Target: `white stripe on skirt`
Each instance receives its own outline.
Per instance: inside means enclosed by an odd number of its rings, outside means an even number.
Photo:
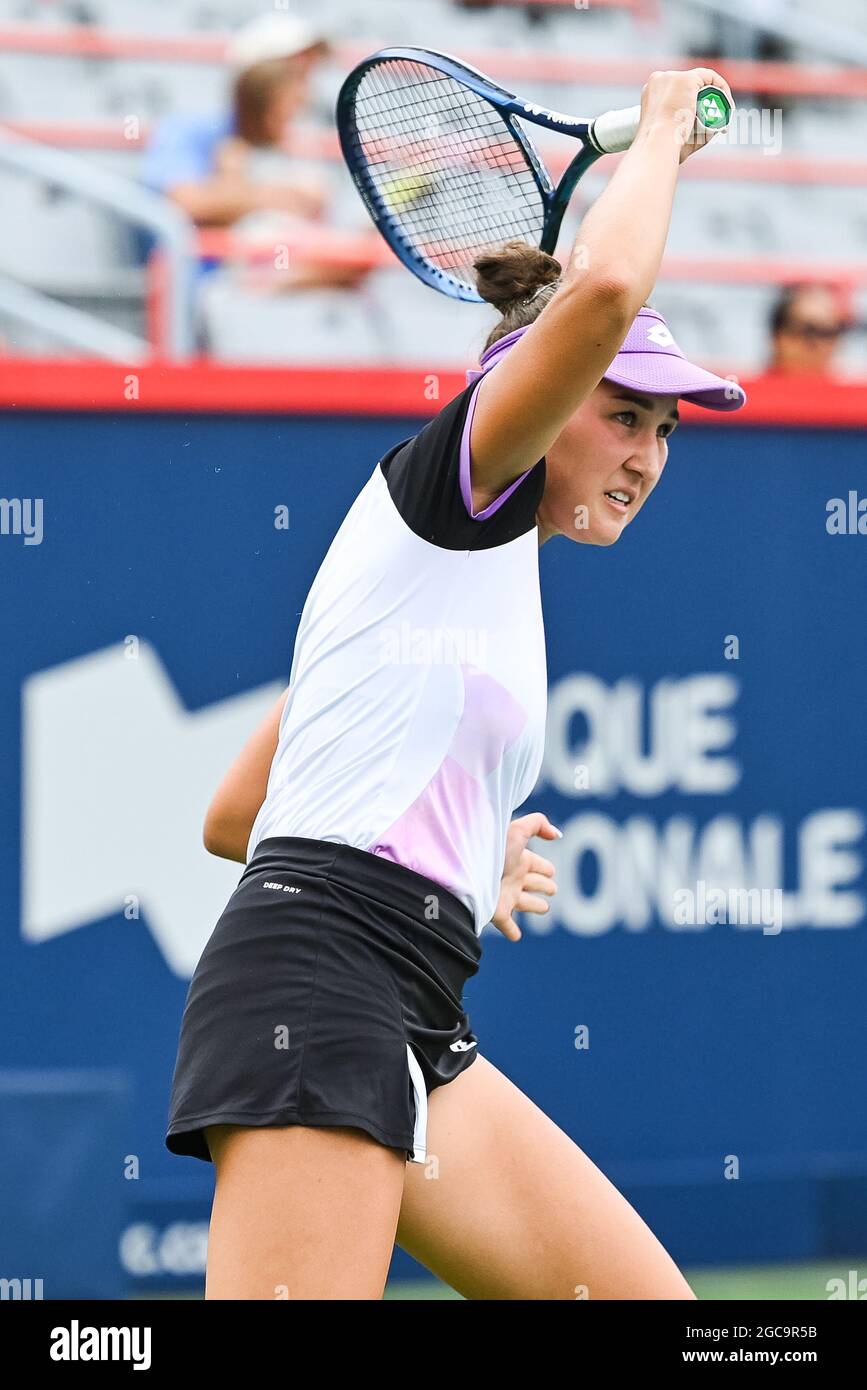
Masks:
[[[415,1093],[415,1119],[413,1140],[414,1150],[410,1161],[426,1163],[426,1137],[428,1101],[424,1077],[419,1063],[412,1050],[411,1044],[406,1043],[409,1069]]]

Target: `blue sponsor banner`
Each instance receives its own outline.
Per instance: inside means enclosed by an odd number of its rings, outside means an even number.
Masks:
[[[540,553],[551,694],[545,766],[525,810],[546,810],[565,837],[538,847],[557,861],[560,890],[548,915],[525,917],[521,943],[484,930],[482,966],[465,995],[481,1051],[517,1083],[623,1188],[678,1260],[689,1264],[863,1252],[867,1245],[865,1058],[867,752],[865,748],[867,536],[857,531],[864,439],[857,430],[680,426],[658,491],[617,545],[604,549],[553,539]],[[117,1259],[130,1288],[199,1281],[214,1169],[164,1149],[166,1109],[187,980],[242,867],[214,860],[201,846],[203,812],[227,765],[288,680],[295,630],[308,587],[344,514],[386,447],[418,430],[420,419],[17,412],[6,416],[0,539],[3,767],[0,806],[4,1068],[119,1068],[131,1082],[132,1106],[116,1165],[135,1158]],[[855,525],[833,526],[834,497]]]

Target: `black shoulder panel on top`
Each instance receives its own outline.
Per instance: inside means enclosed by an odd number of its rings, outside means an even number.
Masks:
[[[467,511],[460,487],[460,455],[462,434],[475,382],[451,401],[415,436],[394,446],[379,463],[396,509],[410,529],[426,541],[446,549],[471,550],[491,548],[512,541],[535,526],[535,515],[544,490],[545,460],[541,459],[500,507],[485,520],[472,520]]]

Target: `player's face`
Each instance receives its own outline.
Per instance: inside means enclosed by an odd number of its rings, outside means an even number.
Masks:
[[[642,507],[659,480],[668,455],[667,438],[676,426],[677,395],[651,396],[602,380],[568,423],[546,455],[546,486],[537,514],[542,540],[559,533],[574,541],[600,545],[614,544]]]

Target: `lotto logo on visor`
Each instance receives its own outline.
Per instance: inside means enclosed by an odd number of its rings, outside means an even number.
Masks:
[[[618,354],[634,354],[661,353],[683,359],[683,354],[666,322],[656,310],[643,306],[635,317]]]
[[[657,323],[647,330],[647,339],[659,346],[664,347],[674,345],[674,341],[673,336],[667,326],[661,323]]]

